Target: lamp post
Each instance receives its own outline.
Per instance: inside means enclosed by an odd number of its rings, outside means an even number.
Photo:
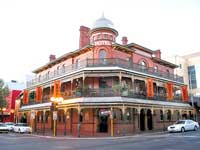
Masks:
[[[60,104],[63,100],[63,98],[61,97],[51,97],[50,101],[51,100],[52,101],[52,105],[53,117],[53,135],[56,136],[57,136],[57,106],[59,102]]]

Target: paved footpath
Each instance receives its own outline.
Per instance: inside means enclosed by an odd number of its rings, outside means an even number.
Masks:
[[[44,149],[53,150],[110,150],[148,150],[191,150],[200,150],[200,131],[195,132],[191,131],[192,132],[178,133],[154,133],[140,134],[132,136],[121,137],[117,137],[85,138],[61,137],[40,136],[36,135],[16,134],[0,134],[0,150],[25,150],[23,149],[32,150],[46,150]]]

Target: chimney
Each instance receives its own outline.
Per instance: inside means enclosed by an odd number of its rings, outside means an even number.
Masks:
[[[79,48],[81,48],[85,46],[90,44],[89,34],[90,28],[84,26],[80,26],[80,35],[79,44]]]
[[[162,59],[161,58],[161,52],[159,48],[158,50],[154,51],[155,57]]]
[[[56,59],[56,56],[51,54],[49,57],[49,60],[50,62]]]
[[[122,45],[127,45],[128,41],[127,37],[123,36],[125,37],[122,37]]]

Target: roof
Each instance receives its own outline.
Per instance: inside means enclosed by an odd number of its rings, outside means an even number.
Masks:
[[[93,32],[101,29],[101,30],[106,29],[108,29],[112,31],[117,35],[118,35],[118,33],[114,26],[113,22],[108,19],[103,16],[105,15],[102,15],[102,17],[96,20],[93,25],[92,29],[90,30],[90,34],[93,33]]]
[[[77,55],[81,52],[85,51],[86,49],[86,51],[93,47],[92,45],[87,45],[85,46],[80,49],[73,51],[75,52],[70,52],[63,55],[52,61],[51,61],[44,65],[32,71],[33,73],[37,73],[43,70],[47,69],[47,68],[59,63],[64,60],[75,55]]]
[[[126,47],[131,48],[132,47],[137,48],[144,51],[148,53],[154,54],[154,51],[150,49],[147,48],[135,43],[129,43],[131,44],[127,44]]]
[[[114,47],[115,47],[115,49],[124,51],[128,52],[132,52],[136,51],[129,48],[124,45],[118,44],[119,43],[115,43],[111,45]]]
[[[115,29],[114,24],[112,23],[113,22],[108,19],[103,16],[105,15],[102,15],[102,17],[96,20],[93,25],[92,29],[100,28],[105,27],[103,28],[108,28]]]
[[[179,66],[169,62],[156,57],[152,57],[152,60],[157,63],[167,66],[174,69],[175,68],[179,67]]]

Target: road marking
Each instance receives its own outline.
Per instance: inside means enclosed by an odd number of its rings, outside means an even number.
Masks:
[[[69,146],[57,146],[53,148],[56,149],[70,149],[74,147]]]

